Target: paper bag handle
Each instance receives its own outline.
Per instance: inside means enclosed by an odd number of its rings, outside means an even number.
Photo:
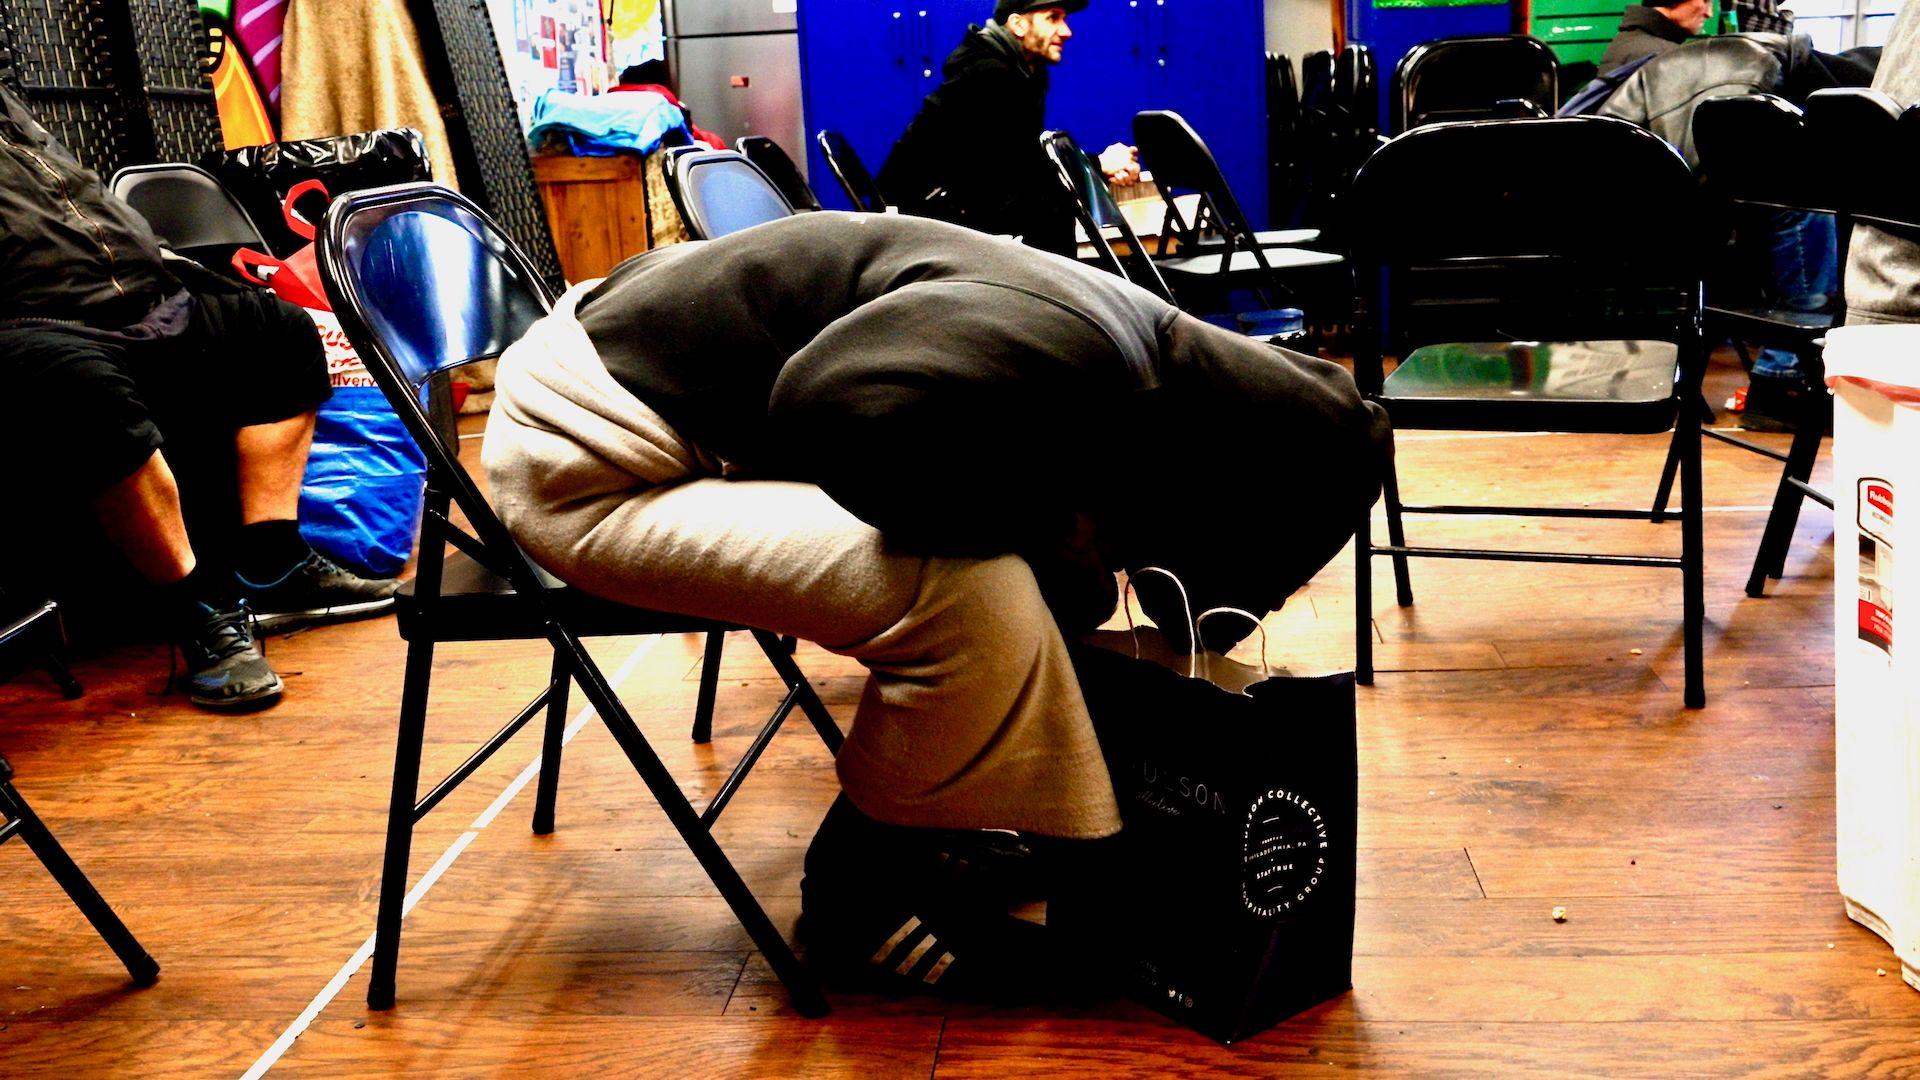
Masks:
[[[1197,630],[1207,617],[1224,613],[1238,615],[1250,621],[1260,633],[1261,641],[1261,667],[1263,676],[1271,679],[1272,675],[1267,656],[1268,638],[1263,621],[1251,612],[1241,608],[1229,606],[1222,606],[1205,610],[1195,617],[1196,643],[1197,648]]]
[[[1195,678],[1198,670],[1200,644],[1196,625],[1187,593],[1182,582],[1170,571],[1162,567],[1141,567],[1138,573],[1158,573],[1172,581],[1180,596],[1189,631],[1190,648],[1188,678]],[[1131,617],[1131,609],[1128,599],[1131,592],[1133,572],[1129,572],[1123,592],[1121,606],[1126,615],[1129,632],[1133,642],[1133,654],[1135,659],[1139,659],[1140,655],[1136,628]]]

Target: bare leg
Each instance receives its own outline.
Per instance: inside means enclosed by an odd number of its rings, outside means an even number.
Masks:
[[[163,455],[156,450],[138,470],[94,498],[93,507],[108,537],[143,577],[156,584],[169,584],[183,580],[197,565],[183,519],[177,483]]]
[[[307,413],[283,421],[240,428],[235,435],[238,486],[243,526],[266,521],[289,521],[297,519],[299,495],[315,425],[315,414]]]

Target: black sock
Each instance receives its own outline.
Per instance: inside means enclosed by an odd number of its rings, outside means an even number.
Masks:
[[[312,554],[312,550],[301,536],[297,522],[292,520],[270,520],[244,526],[241,532],[236,572],[249,583],[260,586],[275,584]]]
[[[210,570],[206,563],[201,563],[182,580],[156,588],[169,625],[176,627],[197,627],[204,617],[206,608],[221,611],[230,610],[235,604],[234,591],[226,580],[227,575]]]

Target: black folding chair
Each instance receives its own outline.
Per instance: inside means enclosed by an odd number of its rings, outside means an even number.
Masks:
[[[1257,232],[1236,200],[1217,162],[1197,132],[1176,112],[1159,110],[1136,113],[1132,126],[1136,145],[1167,207],[1160,249],[1164,253],[1167,236],[1177,237],[1180,246],[1176,255],[1158,260],[1161,271],[1179,289],[1206,286],[1218,288],[1252,287],[1266,308],[1276,307],[1275,297],[1330,280],[1345,282],[1346,259],[1339,254],[1288,245],[1309,242],[1320,235],[1317,229]],[[1190,193],[1199,195],[1198,209],[1191,223],[1180,212],[1176,199]]]
[[[160,966],[145,950],[15,787],[13,767],[0,753],[0,845],[19,835],[123,964],[135,986],[148,986],[157,981]]]
[[[1761,227],[1770,212],[1813,213],[1835,215],[1844,253],[1848,219],[1835,213],[1839,176],[1819,153],[1800,109],[1773,95],[1742,95],[1704,100],[1694,113],[1693,130],[1703,190],[1715,198],[1729,215],[1740,213],[1745,227]],[[1832,508],[1834,500],[1808,483],[1826,423],[1822,349],[1826,332],[1841,322],[1845,302],[1836,294],[1822,311],[1806,311],[1769,305],[1737,287],[1716,288],[1710,279],[1704,322],[1709,341],[1734,340],[1744,354],[1748,345],[1793,351],[1809,384],[1791,444],[1786,454],[1708,427],[1703,433],[1714,439],[1780,461],[1784,468],[1746,587],[1748,596],[1764,597],[1766,581],[1784,574],[1785,558],[1804,498]],[[1711,418],[1710,406],[1701,401],[1702,415]]]
[[[1401,58],[1393,73],[1389,92],[1390,122],[1393,133],[1440,121],[1550,116],[1558,106],[1558,61],[1547,44],[1525,34],[1446,37],[1416,45]]]
[[[771,179],[740,152],[708,150],[672,158],[666,171],[667,186],[691,239],[714,239],[770,221],[793,216],[795,210]]]
[[[790,711],[799,706],[831,750],[838,751],[842,733],[792,658],[771,632],[750,630],[789,692],[704,810],[694,810],[583,645],[581,637],[718,632],[743,627],[629,607],[591,597],[546,575],[520,550],[458,459],[458,442],[422,407],[422,393],[447,373],[471,361],[497,356],[547,310],[550,300],[524,255],[477,206],[451,191],[424,183],[342,195],[330,207],[318,254],[324,283],[346,335],[428,459],[427,495],[417,575],[397,596],[398,629],[408,646],[369,1001],[376,1010],[392,1006],[413,826],[544,707],[546,716],[533,828],[537,834],[552,831],[568,684],[577,683],[660,806],[787,989],[797,1012],[816,1017],[829,1009],[813,977],[802,968],[709,831]],[[416,799],[433,656],[439,642],[544,638],[553,648],[551,680],[527,706],[424,798]],[[450,504],[459,506],[472,531],[461,530],[449,517]]]
[[[887,201],[878,184],[848,140],[840,132],[828,129],[817,133],[816,140],[834,176],[856,210],[871,213],[885,213]]]
[[[241,246],[263,251],[268,249],[263,234],[243,206],[214,176],[198,166],[181,162],[129,166],[114,173],[108,189],[133,207],[176,252],[217,271],[225,271],[232,253]]]
[[[136,986],[149,986],[157,980],[159,967],[84,874],[15,787],[13,768],[4,756],[0,754],[0,845],[18,835],[44,866],[122,962]],[[49,601],[0,627],[0,649],[16,641],[44,635],[60,638],[57,605]],[[68,698],[79,696],[79,687],[61,665],[54,669],[55,679]]]
[[[1705,365],[1692,172],[1676,151],[1658,137],[1623,121],[1583,118],[1444,123],[1417,128],[1388,142],[1359,170],[1349,208],[1369,319],[1385,319],[1389,349],[1403,358],[1390,377],[1384,376],[1378,324],[1356,335],[1355,373],[1362,392],[1385,406],[1397,429],[1673,434],[1681,477],[1682,550],[1679,557],[1419,547],[1407,545],[1402,515],[1420,513],[1635,519],[1652,517],[1646,510],[1510,506],[1402,506],[1392,470],[1384,487],[1390,544],[1375,547],[1367,520],[1356,535],[1358,681],[1372,683],[1372,556],[1392,557],[1398,603],[1412,605],[1407,559],[1412,556],[1668,568],[1682,570],[1686,706],[1702,706],[1703,567],[1699,423],[1676,421],[1697,397]],[[1579,170],[1461,168],[1459,163],[1580,161]],[[1557,212],[1568,204],[1587,208],[1575,218]]]
[[[822,210],[822,206],[790,155],[775,141],[765,135],[746,135],[736,139],[735,148],[769,177],[795,210],[805,212]]]
[[[65,663],[65,634],[56,603],[50,600],[30,605],[26,613],[0,625],[0,653],[14,652],[31,647],[39,666],[44,667],[67,699],[78,699],[84,691]],[[9,598],[4,590],[0,590],[0,610],[16,610],[22,606]]]
[[[1065,192],[1073,199],[1077,219],[1096,251],[1096,259],[1102,268],[1155,294],[1169,303],[1175,303],[1174,294],[1118,207],[1100,171],[1067,132],[1050,130],[1042,133],[1041,144]],[[1117,234],[1122,246],[1117,252],[1107,235],[1109,230]]]

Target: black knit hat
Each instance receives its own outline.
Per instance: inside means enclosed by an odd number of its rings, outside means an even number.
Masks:
[[[1069,13],[1077,12],[1087,7],[1089,0],[997,0],[992,21],[1003,24],[1012,14],[1020,14],[1052,7],[1062,7]]]

